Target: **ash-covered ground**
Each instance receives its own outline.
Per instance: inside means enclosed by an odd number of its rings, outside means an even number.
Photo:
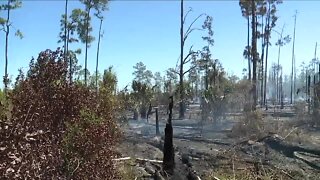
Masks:
[[[124,159],[117,159],[117,166],[119,167],[124,179],[218,179],[319,179],[320,170],[320,157],[317,151],[320,151],[320,132],[317,128],[302,124],[298,125],[292,124],[294,114],[289,107],[281,111],[271,108],[267,111],[263,110],[261,125],[268,133],[260,136],[255,134],[243,136],[238,133],[237,126],[242,123],[241,118],[244,116],[240,113],[230,113],[220,120],[215,122],[209,121],[202,122],[197,118],[180,120],[176,119],[172,120],[174,136],[173,140],[175,153],[175,170],[173,175],[169,175],[162,171],[162,165],[161,163],[163,156],[162,150],[164,137],[164,129],[167,117],[165,113],[160,114],[159,123],[160,134],[156,136],[156,125],[154,114],[148,120],[144,119],[138,120],[130,120],[125,124],[120,125],[124,132],[124,137],[117,150]],[[189,112],[189,117],[198,117],[195,109],[193,115]],[[312,153],[303,150],[313,150]],[[305,149],[296,149],[298,146]]]

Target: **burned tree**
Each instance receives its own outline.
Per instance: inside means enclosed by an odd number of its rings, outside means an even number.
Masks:
[[[194,23],[201,17],[205,15],[206,14],[201,14],[191,22],[186,31],[184,33],[184,26],[186,22],[187,15],[192,11],[191,7],[184,16],[184,13],[183,0],[181,0],[181,9],[180,20],[181,24],[180,31],[180,59],[179,72],[174,72],[179,75],[179,87],[180,85],[179,92],[180,97],[179,110],[179,118],[184,118],[185,108],[185,96],[184,79],[184,75],[188,73],[193,69],[196,67],[194,66],[190,67],[188,70],[184,70],[185,65],[186,65],[191,62],[193,56],[197,54],[197,52],[192,50],[192,45],[190,48],[189,52],[185,57],[184,54],[184,49],[185,43],[191,33],[196,30],[202,30],[198,28],[193,28]]]
[[[297,12],[296,10],[294,17],[294,29],[293,36],[292,53],[292,62],[291,67],[292,65],[291,72],[291,84],[290,99],[290,103],[291,105],[294,101],[294,93],[293,93],[295,90],[295,55],[294,51],[295,47],[295,40],[296,28],[296,24]]]
[[[156,119],[156,135],[159,135],[160,133],[159,129],[159,125],[158,112],[158,107],[155,107]]]
[[[257,76],[256,78],[258,56],[257,51],[257,38],[256,21],[256,5],[254,1],[252,0],[251,8],[252,12],[252,57],[253,67],[252,88],[253,102],[252,106],[252,110],[254,110],[256,109],[257,101]]]
[[[173,173],[174,163],[174,154],[173,141],[173,137],[172,118],[173,100],[173,96],[170,96],[169,99],[170,100],[169,105],[169,116],[167,124],[166,122],[165,133],[165,138],[163,152],[164,155],[163,160],[163,169],[169,173]]]

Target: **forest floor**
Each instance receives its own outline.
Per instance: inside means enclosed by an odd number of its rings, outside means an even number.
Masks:
[[[172,179],[176,180],[183,179],[248,179],[319,179],[320,169],[320,156],[301,152],[294,152],[294,156],[289,156],[285,153],[287,149],[278,149],[271,146],[263,141],[259,141],[257,137],[253,136],[243,136],[232,133],[234,126],[240,121],[238,116],[227,116],[226,119],[219,123],[207,123],[200,127],[198,121],[189,119],[173,121],[175,157],[175,168],[173,176],[161,171],[161,162],[163,157],[162,150],[163,146],[165,119],[160,119],[160,135],[156,136],[155,123],[153,116],[148,122],[145,120],[130,120],[127,124],[122,126],[124,133],[123,139],[117,148],[117,150],[124,159],[117,159],[116,165],[119,169],[123,179]],[[270,124],[276,124],[270,129],[273,129],[272,135],[279,136],[280,143],[285,142],[293,146],[305,147],[320,151],[320,130],[306,126],[302,126],[296,127],[288,125],[291,118],[276,118],[264,118],[263,122],[265,126],[270,126]]]

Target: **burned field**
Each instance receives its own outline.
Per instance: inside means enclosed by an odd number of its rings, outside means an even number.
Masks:
[[[2,87],[0,93],[0,179],[117,180],[159,179],[164,180],[199,180],[203,179],[222,180],[287,180],[320,179],[320,61],[317,54],[320,30],[318,23],[320,1],[305,2],[274,0],[203,1],[129,1],[93,0],[34,1],[2,0],[0,5],[0,29],[4,38],[0,48],[3,52]],[[21,44],[14,40],[15,36],[21,38]]]
[[[320,172],[320,134],[319,130],[308,123],[296,120],[296,114],[294,109],[288,106],[277,113],[275,109],[263,110],[259,110],[258,115],[235,113],[226,115],[225,119],[217,122],[206,121],[202,122],[198,119],[172,119],[173,133],[173,140],[175,156],[175,164],[173,173],[168,173],[164,171],[162,166],[165,136],[164,131],[167,116],[164,112],[159,124],[160,134],[156,136],[156,123],[153,114],[148,120],[129,120],[127,124],[123,125],[125,137],[116,150],[121,153],[122,158],[116,159],[116,166],[118,166],[126,179],[317,179]],[[258,119],[251,119],[259,122],[257,127],[252,127],[244,124],[244,118],[254,118]],[[197,108],[193,108],[191,113],[197,112]]]

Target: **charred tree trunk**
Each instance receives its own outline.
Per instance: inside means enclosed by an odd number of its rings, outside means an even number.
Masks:
[[[145,104],[143,104],[140,109],[140,116],[142,119],[146,119],[147,117],[147,108]]]
[[[312,100],[313,104],[312,105],[314,111],[315,103],[316,89],[316,76],[314,73],[313,80],[313,95]],[[314,71],[316,71],[315,69]]]
[[[184,34],[183,27],[184,23],[183,16],[184,11],[183,8],[183,0],[181,0],[181,12],[180,16],[181,20],[180,35],[180,59],[180,66],[179,79],[180,77],[179,84],[180,86],[179,91],[180,96],[179,111],[179,118],[184,118],[184,86],[183,82],[184,78],[183,79],[184,73],[183,68],[184,64],[183,60],[184,40]]]
[[[147,114],[147,123],[149,123],[149,119],[150,115],[154,112],[152,112],[152,106],[150,102]]]
[[[311,104],[310,91],[311,81],[311,77],[309,74],[308,79],[308,85],[307,83],[308,87],[307,85],[308,100],[308,114],[310,114],[311,106],[310,108]]]
[[[165,133],[165,138],[163,151],[164,155],[163,160],[163,169],[169,173],[173,174],[174,162],[174,154],[173,141],[173,137],[172,118],[172,114],[173,102],[173,98],[174,97],[170,96],[169,111],[169,116],[167,124],[166,122]]]
[[[261,18],[262,20],[262,29],[261,27],[262,35],[263,35],[261,39],[262,39],[262,48],[261,52],[262,50],[261,57],[261,76],[260,93],[260,102],[261,108],[264,102],[264,60],[265,44],[265,40],[264,27],[264,23],[263,18],[264,20],[263,14]]]
[[[263,98],[264,104],[266,107],[266,109],[268,109],[267,104],[266,93],[267,95],[267,74],[268,57],[269,43],[271,30],[270,29],[270,12],[271,14],[270,7],[271,9],[270,4],[269,2],[268,11],[267,19],[266,23],[267,23],[265,30],[266,36],[266,54],[265,63],[264,82],[264,96]]]
[[[281,95],[280,86],[279,77],[280,79],[279,75],[280,69],[282,72],[282,69],[280,67],[280,62],[281,48],[282,44],[280,43],[279,42],[278,47],[278,55],[277,70],[277,78],[276,82],[277,86],[276,85],[277,89],[276,87],[277,97],[277,101],[279,105],[281,102]],[[282,41],[283,41],[282,38],[283,32],[285,25],[283,25],[280,35],[280,42]]]
[[[257,66],[257,42],[256,25],[256,13],[255,2],[256,1],[252,0],[252,8],[251,6],[252,14],[252,53],[253,69],[252,76],[253,74],[252,83],[252,89],[253,101],[252,110],[254,110],[256,109],[257,99],[257,90],[256,92],[257,86],[257,79],[256,77],[257,73],[256,74]]]
[[[158,112],[158,107],[155,108],[156,118],[156,135],[159,135],[160,133],[159,129],[159,125]]]
[[[209,86],[209,82],[208,77],[209,79],[208,75],[209,77],[208,72],[208,62],[207,60],[205,67],[205,74],[206,72],[205,77],[205,89],[208,90]],[[215,77],[213,77],[214,81],[213,79],[214,82],[214,86],[215,84]],[[214,72],[215,74],[215,71]]]
[[[291,78],[291,86],[290,103],[292,104],[294,103],[294,99],[295,83],[295,56],[294,52],[295,46],[295,36],[296,28],[296,24],[297,10],[295,14],[294,27],[293,39],[292,54],[292,61]]]
[[[136,108],[133,113],[133,119],[135,120],[139,120],[139,112]]]
[[[318,123],[319,125],[320,109],[320,87],[319,83],[320,85],[320,79],[318,83],[319,84],[315,85],[314,105],[313,114],[313,119],[317,125]],[[320,76],[318,77],[320,78]],[[320,68],[320,65],[319,66]],[[320,71],[319,72],[320,74]]]
[[[251,81],[251,58],[250,53],[251,51],[249,50],[250,44],[250,18],[248,17],[250,17],[248,14],[247,21],[247,39],[248,55],[248,80]]]
[[[280,86],[281,96],[280,94],[281,102],[281,109],[284,109],[284,105],[283,98],[284,98],[283,95],[283,73],[281,70],[280,82]]]

